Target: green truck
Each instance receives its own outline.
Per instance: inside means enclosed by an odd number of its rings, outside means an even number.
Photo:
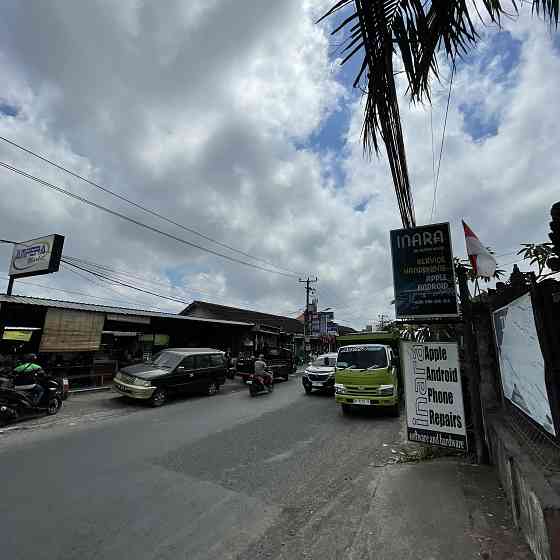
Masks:
[[[343,413],[349,413],[353,407],[374,407],[383,408],[393,415],[398,416],[402,391],[402,384],[400,379],[398,353],[399,334],[384,332],[367,332],[345,335],[337,337],[338,354],[335,375],[335,400],[337,404],[341,405]]]

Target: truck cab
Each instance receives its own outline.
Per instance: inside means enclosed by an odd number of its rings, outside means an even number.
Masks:
[[[397,342],[393,339],[387,340],[380,336],[376,342],[367,339],[362,343],[343,345],[339,347],[335,373],[335,400],[337,404],[341,405],[343,413],[349,413],[353,407],[374,407],[388,411],[392,415],[398,416],[401,390],[398,368],[398,361],[394,345],[386,342]]]

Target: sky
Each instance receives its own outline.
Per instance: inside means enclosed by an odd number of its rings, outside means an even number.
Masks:
[[[401,227],[393,186],[385,157],[364,158],[360,136],[363,111],[362,93],[352,88],[356,63],[340,67],[340,37],[329,36],[334,22],[314,23],[331,3],[327,0],[170,0],[164,4],[146,0],[37,1],[5,0],[0,8],[0,135],[186,227],[247,254],[237,253],[161,220],[0,141],[0,161],[176,237],[264,268],[281,267],[281,275],[230,261],[126,221],[0,168],[0,239],[24,240],[52,233],[65,234],[64,254],[125,272],[135,285],[186,302],[197,299],[294,316],[304,307],[305,291],[298,278],[315,277],[320,308],[332,307],[337,321],[360,329],[383,314],[394,316],[389,231]],[[560,82],[559,36],[525,10],[516,21],[504,21],[503,30],[481,29],[480,45],[458,65],[453,86],[433,217],[434,180],[430,120],[434,131],[434,152],[439,153],[449,82],[449,69],[434,87],[433,106],[410,105],[400,82],[401,109],[417,223],[450,221],[455,255],[466,256],[461,218],[500,256],[499,264],[510,272],[520,243],[547,241],[550,206],[560,198],[559,176],[560,106],[556,101]],[[15,294],[179,312],[185,305],[107,283],[64,265],[58,273],[15,282]],[[0,284],[6,285],[11,246],[0,244]]]

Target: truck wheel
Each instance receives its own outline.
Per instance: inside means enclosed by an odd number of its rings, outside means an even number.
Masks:
[[[347,415],[350,414],[351,410],[351,406],[347,404],[342,404],[341,406],[343,415]]]
[[[398,402],[397,404],[393,405],[394,406],[389,407],[389,415],[393,417],[399,417],[400,413],[400,410]]]

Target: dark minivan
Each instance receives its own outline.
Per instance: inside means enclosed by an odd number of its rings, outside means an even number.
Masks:
[[[174,393],[204,393],[210,395],[214,395],[225,382],[227,366],[224,351],[206,348],[171,348],[159,352],[151,361],[126,367],[117,373],[114,380],[114,389],[123,395],[131,398],[147,400],[154,406],[161,406],[166,400],[168,396]]]

